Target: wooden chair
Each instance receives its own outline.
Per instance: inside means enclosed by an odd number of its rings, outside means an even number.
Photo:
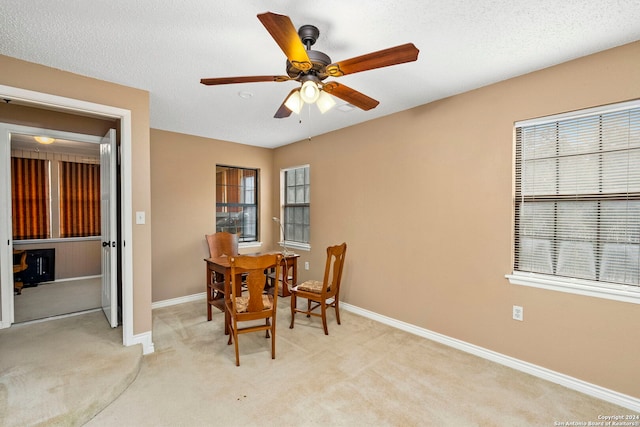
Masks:
[[[14,291],[20,296],[23,285],[24,287],[22,280],[18,274],[19,273],[25,271],[28,267],[26,259],[27,257],[27,252],[24,250],[13,250],[14,262],[13,268],[14,278]]]
[[[280,271],[280,275],[277,279],[274,271],[270,272],[267,277],[269,288],[269,293],[275,292],[277,291],[280,297],[286,297],[290,296],[290,289],[297,279],[295,272],[296,265],[295,267],[296,260],[289,261],[283,257],[282,263]]]
[[[226,232],[216,232],[216,233],[205,236],[209,247],[210,257],[231,256],[238,255],[238,235]]]
[[[340,324],[339,309],[339,295],[341,279],[346,251],[347,246],[345,242],[340,245],[327,247],[327,259],[323,281],[309,280],[291,289],[291,321],[290,328],[294,327],[295,316],[296,312],[304,313],[309,317],[313,315],[322,318],[325,336],[328,332],[326,317],[326,311],[328,307],[334,307],[335,309],[337,323]],[[307,310],[297,309],[297,297],[307,298]],[[317,308],[321,309],[320,313],[314,312]]]
[[[224,256],[230,257],[238,254],[238,235],[226,232],[219,232],[205,236],[209,247],[210,257],[213,258]],[[221,301],[224,296],[224,283],[225,279],[223,274],[218,273],[211,273],[211,279],[207,284],[207,318],[209,322],[212,318],[212,305],[222,310],[224,309],[224,303]]]
[[[258,256],[232,256],[230,260],[232,281],[231,292],[231,297],[225,301],[226,309],[230,315],[228,324],[229,334],[229,346],[233,341],[235,345],[236,365],[240,366],[238,343],[238,335],[251,332],[266,331],[266,337],[271,337],[271,347],[272,359],[275,359],[276,317],[278,292],[271,295],[265,293],[266,279],[266,273],[270,268],[275,268],[276,278],[280,271],[282,254],[266,254]],[[246,296],[237,295],[238,283],[242,274],[246,274],[246,283],[247,291]],[[264,320],[264,324],[252,322],[249,326],[239,327],[237,323]]]

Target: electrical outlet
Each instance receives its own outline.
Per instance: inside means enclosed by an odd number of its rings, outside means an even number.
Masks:
[[[304,264],[304,266],[305,270],[309,270],[309,263],[307,260]]]
[[[514,320],[523,321],[523,307],[514,305],[512,314]]]

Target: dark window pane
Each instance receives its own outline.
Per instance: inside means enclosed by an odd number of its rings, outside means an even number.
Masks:
[[[284,219],[286,240],[307,243],[309,242],[309,227],[310,223],[309,218],[310,184],[309,171],[308,166],[285,171],[284,186],[285,199],[284,204]]]

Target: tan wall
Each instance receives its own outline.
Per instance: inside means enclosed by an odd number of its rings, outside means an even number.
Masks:
[[[152,215],[149,215],[151,206],[150,193],[149,130],[149,96],[148,92],[86,77],[0,55],[0,84],[85,101],[130,110],[132,119],[132,181],[131,185],[132,197],[132,212],[147,211],[147,223],[143,225],[134,225],[131,245],[133,253],[133,312],[134,317],[133,334],[139,334],[151,331],[151,225]]]
[[[101,257],[102,253],[101,238],[89,240],[82,240],[60,241],[41,243],[36,241],[29,243],[14,243],[13,248],[17,250],[55,249],[55,280],[101,275]]]
[[[151,158],[152,206],[154,218],[152,230],[153,250],[152,272],[153,278],[153,293],[152,298],[154,302],[205,292],[205,264],[203,260],[209,256],[204,234],[215,233],[215,169],[217,164],[259,169],[259,202],[260,206],[259,233],[263,245],[261,249],[240,250],[244,253],[270,249],[276,227],[272,220],[272,194],[278,183],[273,181],[273,150],[153,129],[151,133]]]
[[[100,136],[104,136],[110,128],[117,128],[116,120],[108,118],[98,118],[78,115],[23,105],[13,102],[8,103],[0,102],[0,121],[25,126],[70,132],[81,134]]]
[[[342,298],[347,303],[639,398],[640,384],[638,325],[640,305],[511,285],[504,276],[512,271],[513,123],[519,120],[633,99],[640,97],[640,42],[624,46],[346,129],[276,149],[274,170],[309,162],[311,170],[311,252],[306,256],[312,265],[309,274],[321,277],[326,245],[344,241],[348,243]],[[524,306],[524,322],[511,320],[513,304]]]

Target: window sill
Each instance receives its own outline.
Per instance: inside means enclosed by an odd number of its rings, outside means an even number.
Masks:
[[[238,245],[239,249],[248,248],[261,248],[262,246],[262,242],[256,241],[254,242],[240,242]]]
[[[634,286],[626,285],[605,284],[600,282],[578,279],[564,279],[556,277],[532,273],[514,272],[505,276],[511,284],[533,287],[543,289],[575,294],[618,301],[636,304],[640,304],[640,288]]]
[[[305,251],[309,251],[312,249],[311,248],[310,244],[306,243],[297,242],[291,241],[286,241],[286,247],[289,249],[295,249]],[[282,241],[278,242],[280,246],[284,247],[284,245]]]
[[[100,236],[88,236],[86,237],[77,237],[59,238],[61,237],[53,238],[40,239],[18,240],[13,240],[13,244],[16,245],[42,244],[45,243],[51,244],[56,243],[65,243],[83,241],[92,241],[96,240],[99,241],[103,238]]]

